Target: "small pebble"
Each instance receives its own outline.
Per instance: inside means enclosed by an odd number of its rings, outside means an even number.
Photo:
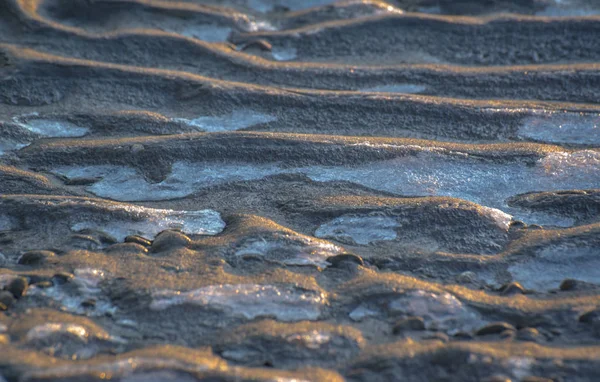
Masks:
[[[473,283],[477,281],[477,276],[474,272],[470,271],[466,271],[457,276],[457,282],[464,284],[466,284]]]
[[[158,235],[152,243],[151,248],[151,252],[155,253],[189,246],[191,241],[187,236],[180,232],[169,230],[159,233]]]
[[[424,339],[431,340],[438,340],[444,343],[445,343],[449,342],[449,338],[448,335],[445,334],[440,332],[437,332],[422,338]]]
[[[44,288],[48,288],[53,287],[54,284],[50,281],[44,280],[46,281],[41,281],[37,282],[34,284],[36,287],[44,289]]]
[[[518,220],[514,220],[510,223],[509,228],[512,229],[522,229],[527,227],[527,225],[523,222]]]
[[[114,237],[105,232],[100,230],[88,229],[85,229],[78,231],[79,234],[89,236],[96,238],[103,244],[114,244],[118,242]]]
[[[589,323],[598,322],[598,321],[600,317],[600,310],[596,309],[591,311],[586,312],[579,316],[579,322],[584,323]]]
[[[89,235],[75,234],[71,236],[72,243],[71,244],[76,248],[88,250],[93,250],[102,247],[102,243],[97,239]]]
[[[127,243],[134,243],[139,244],[143,246],[149,247],[153,244],[152,243],[151,241],[147,239],[137,235],[130,235],[125,238],[124,242]]]
[[[425,330],[425,325],[424,320],[420,317],[407,317],[407,318],[400,320],[396,322],[393,328],[393,334],[398,334],[405,331],[410,330]]]
[[[145,246],[135,243],[129,242],[131,243],[120,243],[109,246],[104,251],[109,254],[114,253],[139,254],[141,253],[145,254],[149,251]]]
[[[507,323],[503,322],[497,322],[484,326],[477,330],[475,334],[478,336],[494,334],[498,334],[504,332],[505,330],[509,330],[514,331],[516,330],[513,326]]]
[[[540,339],[540,334],[538,330],[534,328],[523,328],[518,331],[517,336],[519,340],[536,342]]]
[[[33,251],[29,251],[23,254],[18,260],[18,264],[25,265],[34,265],[43,263],[49,258],[57,256],[53,251],[39,250],[35,250]]]
[[[15,299],[11,292],[5,291],[0,291],[0,310],[7,310],[15,303]]]
[[[506,340],[513,340],[515,337],[515,331],[513,330],[505,330],[500,333],[500,338]]]
[[[63,284],[68,282],[75,277],[71,274],[66,272],[61,272],[54,274],[53,279],[54,279],[59,283]]]
[[[566,279],[561,282],[561,283],[559,287],[561,291],[567,291],[588,290],[597,288],[597,286],[593,284],[574,279]]]
[[[328,257],[326,261],[330,263],[332,267],[337,267],[341,265],[342,263],[347,262],[358,264],[358,265],[363,266],[364,262],[362,258],[361,257],[354,254],[348,253],[344,253],[334,256]]]
[[[453,335],[453,337],[461,339],[472,339],[473,337],[474,336],[470,333],[462,331],[459,331]]]
[[[85,308],[92,308],[96,306],[96,300],[92,299],[87,299],[81,303],[81,306]]]
[[[243,51],[254,47],[258,48],[262,51],[272,51],[272,44],[267,41],[263,39],[257,39],[259,40],[254,40],[243,44],[238,47],[237,48],[238,51]]]
[[[137,153],[142,151],[146,148],[141,144],[137,143],[131,146],[131,152],[133,153]]]
[[[500,288],[501,294],[505,295],[524,294],[525,294],[525,289],[520,283],[516,282],[512,282],[510,283],[505,285]]]
[[[562,331],[560,329],[556,328],[552,328],[548,331],[550,331],[550,333],[556,336],[560,336],[562,335]]]
[[[26,278],[22,277],[18,277],[14,279],[6,286],[6,288],[5,289],[13,294],[14,297],[18,299],[23,296],[26,292],[28,286],[28,282]]]

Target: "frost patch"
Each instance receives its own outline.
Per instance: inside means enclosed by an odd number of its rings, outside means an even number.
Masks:
[[[172,167],[172,171],[164,181],[157,183],[148,183],[144,177],[132,168],[120,166],[99,166],[79,167],[75,166],[63,167],[54,170],[55,173],[65,176],[70,180],[85,178],[96,178],[100,180],[86,189],[95,195],[121,201],[144,201],[167,200],[185,197],[203,188],[224,184],[228,182],[260,179],[266,176],[284,172],[274,165],[203,163],[175,162]]]
[[[193,119],[176,118],[172,121],[184,123],[201,131],[210,132],[220,132],[240,130],[254,125],[272,122],[278,119],[274,116],[263,114],[249,110],[239,111],[241,110],[237,110],[228,115],[215,117],[209,116],[204,116]]]
[[[25,143],[3,138],[0,142],[0,156],[4,155],[6,152],[18,150],[29,145],[29,142]]]
[[[397,235],[396,230],[400,225],[397,220],[391,217],[377,216],[361,216],[345,215],[332,220],[320,226],[315,232],[315,236],[321,238],[331,238],[343,242],[348,242],[365,245],[380,241],[387,241],[394,240]]]
[[[159,291],[152,293],[153,300],[150,307],[155,310],[163,310],[175,305],[190,304],[212,309],[223,311],[228,314],[248,319],[253,319],[257,317],[273,317],[281,321],[291,321],[314,320],[319,318],[322,306],[326,303],[326,294],[315,291],[301,290],[294,287],[269,285],[249,284],[222,284],[220,285],[213,285],[186,292],[170,290]]]
[[[281,167],[278,163],[264,164],[238,164],[177,162],[173,164],[172,171],[164,181],[157,183],[148,183],[144,177],[132,168],[117,166],[63,167],[53,171],[70,179],[85,178],[100,178],[88,190],[98,196],[124,201],[165,200],[184,197],[201,189],[230,182],[256,180],[275,174],[304,174],[316,182],[347,181],[377,190],[404,196],[445,196],[459,198],[503,211],[484,210],[501,225],[507,224],[509,214],[530,224],[553,224],[556,220],[552,215],[531,214],[520,209],[507,206],[505,200],[515,195],[535,191],[547,191],[597,188],[600,183],[600,152],[592,150],[583,150],[572,152],[553,152],[542,158],[533,166],[517,162],[497,163],[470,158],[468,154],[452,155],[440,150],[423,148],[421,152],[394,159],[354,166],[337,166]]]
[[[199,39],[208,42],[223,42],[227,41],[228,37],[231,32],[231,28],[224,27],[220,27],[215,25],[201,25],[197,26],[189,26],[179,31],[174,32],[179,33],[184,36]]]
[[[292,11],[294,11],[331,4],[337,0],[305,0],[301,1],[293,0],[248,0],[248,6],[253,9],[259,12],[269,12],[275,9],[275,7],[284,7]]]
[[[33,113],[27,115],[15,117],[12,119],[18,126],[34,134],[36,134],[42,137],[79,137],[84,136],[90,131],[87,129],[65,121],[61,121],[45,119],[30,119],[30,117],[36,117],[38,113]]]
[[[545,248],[539,251],[536,257],[528,261],[511,265],[508,269],[514,280],[520,282],[525,288],[537,290],[548,290],[557,288],[564,279],[574,279],[587,282],[600,284],[600,256],[597,248],[588,246],[580,247],[576,247],[568,245],[558,245]]]
[[[169,229],[178,229],[187,234],[214,235],[220,233],[225,227],[225,223],[218,212],[211,210],[189,211],[179,211],[164,209],[156,209],[134,206],[130,206],[131,219],[126,219],[95,222],[91,220],[76,223],[70,228],[74,231],[79,231],[85,229],[101,230],[109,234],[119,241],[123,240],[130,235],[139,235],[149,239],[153,238],[162,231]]]
[[[9,216],[5,215],[0,215],[0,231],[8,231],[16,228],[16,225],[14,221]]]
[[[564,113],[551,113],[541,114],[526,118],[519,130],[519,136],[543,142],[556,143],[589,144],[600,144],[600,114],[577,113],[568,112]]]
[[[28,295],[33,296],[37,296],[50,299],[60,304],[62,310],[72,313],[88,315],[89,316],[102,316],[106,314],[114,314],[117,309],[111,302],[108,297],[103,294],[99,286],[100,282],[104,280],[106,276],[105,272],[99,269],[85,268],[83,269],[75,269],[73,278],[68,283],[55,285],[49,288],[40,288],[33,285],[28,290]],[[85,306],[87,301],[95,301],[92,305]]]
[[[273,237],[267,238],[259,238],[245,242],[235,253],[235,256],[257,255],[263,257],[267,260],[278,261],[288,265],[311,265],[323,268],[330,264],[325,260],[329,257],[338,255],[344,252],[342,248],[329,243],[318,241],[302,235],[293,236],[291,235],[277,234]]]
[[[271,52],[274,59],[278,61],[289,61],[294,60],[297,56],[297,49],[292,47],[285,47],[273,46],[272,50]]]
[[[484,323],[478,314],[467,307],[454,296],[446,292],[436,293],[419,290],[414,290],[406,292],[399,296],[379,301],[363,302],[350,313],[350,318],[356,322],[368,317],[385,317],[387,313],[393,316],[415,316],[422,317],[428,330],[439,330],[444,331],[451,335],[464,331],[469,332],[479,327]]]

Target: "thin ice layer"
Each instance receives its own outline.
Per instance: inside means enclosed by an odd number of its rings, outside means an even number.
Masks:
[[[86,128],[84,128],[65,121],[61,121],[44,119],[31,119],[24,123],[19,123],[20,126],[35,134],[37,134],[43,137],[79,137],[84,136],[90,131]]]
[[[252,239],[246,241],[238,247],[234,256],[258,256],[262,257],[266,260],[280,262],[289,265],[312,265],[320,267],[325,267],[330,264],[325,260],[329,257],[338,255],[344,252],[342,248],[329,243],[313,239],[307,236],[299,235],[280,234],[276,234]]]
[[[215,117],[213,116],[202,116],[194,119],[176,118],[172,121],[184,123],[201,131],[210,132],[219,132],[240,130],[254,125],[272,122],[278,119],[273,116],[264,114],[250,110],[236,110],[229,114]]]
[[[291,321],[314,320],[318,319],[321,313],[321,309],[326,302],[326,297],[324,293],[308,290],[302,290],[292,286],[285,286],[250,284],[222,284],[209,286],[186,292],[171,290],[156,291],[152,294],[153,300],[150,308],[157,310],[163,310],[175,305],[188,304],[196,305],[211,309],[220,310],[227,314],[248,319],[267,316],[282,321]]]
[[[517,162],[499,163],[484,161],[466,155],[450,156],[442,149],[424,149],[419,154],[354,166],[317,166],[293,168],[285,168],[277,164],[236,164],[175,162],[170,175],[161,183],[148,183],[142,175],[131,168],[117,166],[63,167],[54,171],[71,179],[97,177],[101,179],[87,189],[98,196],[127,201],[162,200],[184,197],[200,189],[230,182],[261,179],[266,176],[285,173],[301,173],[318,182],[339,181],[348,181],[374,189],[407,196],[446,196],[455,197],[498,209],[530,223],[547,224],[556,224],[555,218],[541,214],[532,214],[506,205],[505,200],[514,195],[528,192],[595,188],[600,182],[600,152],[592,150],[551,153],[539,160],[535,166]]]
[[[130,218],[124,219],[119,217],[114,219],[98,221],[88,219],[76,223],[72,225],[71,230],[78,231],[85,229],[90,229],[101,230],[109,234],[118,240],[122,240],[129,235],[139,235],[151,239],[155,237],[159,232],[169,229],[179,229],[187,234],[215,235],[221,232],[225,228],[225,223],[218,212],[211,210],[189,211],[179,211],[167,209],[156,209],[137,206],[128,206],[126,211],[130,214]]]
[[[12,218],[11,219],[8,215],[0,214],[0,231],[8,231],[13,229],[17,226]]]
[[[552,143],[593,144],[600,144],[600,115],[596,114],[564,112],[566,113],[539,113],[526,119],[523,124],[519,129],[519,136],[532,139],[538,141]]]
[[[106,295],[102,291],[99,284],[106,279],[107,275],[103,270],[91,268],[82,268],[74,270],[74,277],[64,284],[56,284],[48,288],[41,288],[34,285],[28,289],[28,295],[40,297],[52,300],[60,305],[60,309],[72,313],[83,314],[90,316],[103,316],[107,314],[114,314],[117,309]],[[85,306],[85,301],[94,300],[94,304],[90,306]]]
[[[415,316],[422,317],[425,322],[427,329],[445,331],[451,334],[470,331],[484,324],[478,313],[466,306],[454,296],[446,292],[436,293],[420,290],[410,290],[395,296],[390,296],[382,301],[375,300],[362,302],[350,312],[349,317],[356,322],[370,317],[386,319],[387,315],[394,316]]]
[[[268,12],[272,11],[276,7],[284,7],[288,9],[293,11],[331,4],[337,0],[305,0],[301,1],[293,0],[248,0],[248,6],[253,9],[259,12]]]
[[[139,173],[130,167],[118,166],[96,166],[84,167],[72,166],[59,168],[54,171],[71,179],[86,178],[100,178],[101,180],[88,187],[89,191],[99,196],[121,201],[140,201],[167,200],[185,197],[200,189],[233,181],[254,180],[282,172],[280,168],[274,165],[232,164],[212,164],[181,162],[176,162],[172,167],[172,171],[164,181],[157,183],[150,183]]]
[[[332,220],[320,226],[315,232],[315,236],[322,238],[330,238],[345,242],[350,241],[357,244],[366,245],[380,241],[387,241],[394,240],[397,236],[396,229],[401,226],[396,219],[392,217],[378,216],[368,216],[346,215]]]
[[[537,290],[545,290],[556,289],[564,279],[575,279],[586,282],[600,284],[600,253],[597,247],[589,246],[558,245],[545,248],[539,251],[535,257],[523,262],[518,263],[511,265],[508,269],[515,281],[517,281],[527,288]]]
[[[188,37],[196,38],[208,42],[226,42],[228,37],[232,30],[231,28],[214,25],[194,25],[192,26],[188,26],[176,32]]]

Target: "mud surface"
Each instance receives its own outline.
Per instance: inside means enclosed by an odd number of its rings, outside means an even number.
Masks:
[[[5,0],[0,3],[0,381],[358,381],[599,381],[600,369],[600,6],[594,1],[413,0],[381,1],[196,0],[188,2],[153,0]]]

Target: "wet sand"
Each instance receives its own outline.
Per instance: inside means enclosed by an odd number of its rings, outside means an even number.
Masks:
[[[556,1],[400,0],[394,1],[168,0],[6,0],[0,4],[0,381],[346,381],[598,381],[600,375],[600,7],[590,0]]]

